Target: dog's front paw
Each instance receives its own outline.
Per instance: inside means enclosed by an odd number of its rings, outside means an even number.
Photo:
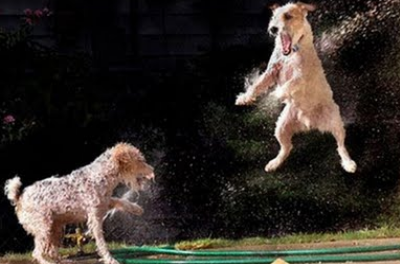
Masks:
[[[255,100],[252,97],[245,93],[240,93],[242,94],[239,94],[235,102],[235,105],[249,105],[253,103],[254,103]]]
[[[275,89],[271,94],[274,97],[281,100],[286,99],[284,98],[288,97],[284,89],[280,88]]]
[[[142,207],[136,204],[132,204],[129,210],[130,213],[136,215],[140,216],[141,215],[145,212],[144,211]]]
[[[110,263],[111,264],[120,264],[117,260],[113,259],[112,259]]]
[[[110,256],[103,258],[102,261],[103,263],[108,264],[120,264],[117,260]]]

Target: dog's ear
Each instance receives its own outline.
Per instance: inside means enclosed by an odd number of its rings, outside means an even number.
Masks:
[[[115,160],[120,164],[124,164],[128,163],[131,158],[130,155],[130,154],[126,147],[125,149],[123,146],[117,145],[114,150],[114,151],[113,155]]]
[[[127,143],[120,143],[116,145],[115,145],[113,149],[113,157],[116,162],[121,165],[130,163],[135,160],[144,160],[144,158],[139,150],[135,147]]]
[[[297,2],[296,4],[302,9],[304,13],[312,12],[316,10],[316,6],[312,4],[309,4],[301,2]]]
[[[120,164],[125,164],[131,161],[134,157],[135,151],[139,151],[137,149],[130,145],[125,143],[119,143],[114,147],[113,156],[116,161]]]
[[[275,11],[276,9],[280,7],[280,5],[276,3],[268,6],[271,11]]]

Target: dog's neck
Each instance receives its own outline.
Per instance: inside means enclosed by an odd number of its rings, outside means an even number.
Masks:
[[[307,54],[315,52],[314,43],[313,45],[313,40],[312,36],[305,34],[300,37],[296,44],[293,45],[292,50],[292,54],[303,53],[307,53]]]
[[[112,154],[110,150],[108,150],[98,157],[90,164],[84,167],[84,169],[89,170],[96,170],[96,168],[100,166],[106,168],[108,168],[107,169],[97,174],[93,174],[93,177],[91,177],[92,181],[98,183],[98,184],[102,184],[106,183],[108,190],[108,192],[113,190],[121,182],[120,178],[120,173],[118,168],[114,163],[112,159]],[[94,168],[91,167],[96,167]]]
[[[293,44],[292,50],[294,53],[300,50],[300,41],[302,37],[301,37],[299,41],[294,45]]]

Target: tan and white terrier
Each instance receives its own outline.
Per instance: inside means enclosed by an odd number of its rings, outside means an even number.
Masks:
[[[252,104],[257,97],[273,87],[276,87],[272,94],[286,106],[280,115],[276,124],[275,135],[280,145],[280,150],[277,156],[266,165],[265,171],[270,172],[276,170],[288,156],[293,147],[291,140],[294,134],[302,131],[317,130],[324,132],[330,132],[336,139],[342,167],[349,173],[354,173],[357,167],[356,163],[351,159],[345,146],[345,131],[339,108],[334,100],[332,91],[328,83],[320,60],[314,47],[312,30],[306,15],[316,9],[314,5],[299,2],[287,4],[281,7],[276,5],[272,6],[273,15],[269,24],[269,33],[275,37],[275,46],[266,71],[262,74],[247,88],[246,92],[239,94],[236,100],[236,105],[245,105]]]

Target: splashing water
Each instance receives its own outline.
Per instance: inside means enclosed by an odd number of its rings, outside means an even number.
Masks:
[[[243,228],[244,219],[248,220],[249,229],[254,228],[258,235],[266,230],[278,233],[298,230],[311,231],[319,227],[323,228],[339,226],[341,221],[345,221],[337,212],[357,215],[359,211],[363,212],[359,197],[365,198],[362,187],[348,184],[352,180],[343,177],[337,167],[323,164],[337,164],[336,155],[325,157],[324,162],[316,162],[320,153],[332,151],[329,140],[321,137],[318,142],[314,140],[307,147],[308,155],[295,155],[288,165],[288,169],[268,177],[254,169],[262,163],[259,158],[265,158],[263,150],[258,152],[258,144],[238,145],[241,150],[250,151],[243,154],[247,157],[252,156],[250,172],[245,171],[245,161],[240,166],[244,167],[235,180],[233,175],[226,176],[220,195],[225,204],[220,206],[219,217],[228,224],[219,228],[228,233],[232,227],[233,232]],[[363,120],[390,120],[381,112],[397,112],[388,111],[388,107],[396,96],[400,98],[398,88],[400,68],[399,36],[398,32],[400,0],[366,1],[362,8],[346,10],[346,6],[329,3],[321,4],[316,14],[309,15],[316,35],[315,43],[322,59],[336,98],[349,122],[358,125]],[[147,241],[151,238],[174,237],[174,232],[162,226],[164,219],[176,217],[171,213],[157,214],[158,207],[166,205],[152,203],[150,208],[153,219],[157,219],[160,225],[147,223],[147,219],[114,215],[109,233],[118,238],[120,233],[125,239],[133,241]],[[386,47],[377,46],[375,51],[367,50],[372,53],[383,53],[384,60],[373,60],[373,64],[366,63],[361,56],[354,62],[348,55],[348,49],[358,56],[366,45],[382,33],[392,31],[385,41]],[[257,111],[273,115],[280,113],[280,103],[270,96],[264,96],[257,105]],[[223,143],[234,124],[237,130],[241,123],[230,123],[226,134],[222,119],[211,124]],[[234,76],[247,88],[260,75],[260,68],[255,68],[246,76]],[[376,158],[373,153],[358,153],[361,161],[361,172],[366,165],[376,165]],[[323,28],[323,23],[329,13],[337,11],[336,20]],[[143,199],[123,189],[118,195],[134,200]],[[266,139],[260,143],[262,149],[272,147],[275,141],[270,142]],[[366,137],[367,149],[376,146],[368,142],[376,140]],[[357,63],[355,69],[347,67],[342,62]],[[219,116],[218,107],[207,116]],[[234,138],[231,143],[242,143],[244,138]],[[158,197],[158,189],[147,198],[153,199]],[[185,195],[192,197],[200,194],[190,193],[191,189]],[[376,93],[386,93],[389,97],[382,97]],[[373,83],[374,79],[379,80],[380,86]],[[382,100],[375,104],[373,100]],[[188,182],[178,184],[184,184],[191,181],[181,177]],[[219,178],[216,172],[213,177]],[[178,208],[180,212],[186,209]],[[180,219],[186,219],[180,215]]]

